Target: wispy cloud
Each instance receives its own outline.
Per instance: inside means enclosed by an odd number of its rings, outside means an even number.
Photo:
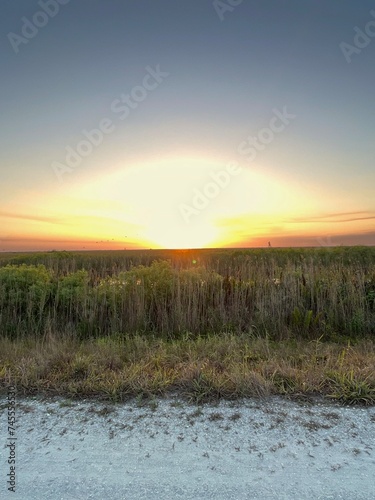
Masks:
[[[27,220],[31,221],[47,223],[52,224],[63,224],[64,222],[63,218],[57,217],[50,217],[33,215],[21,214],[17,213],[3,212],[0,211],[0,218],[10,218],[20,220]]]
[[[131,241],[126,240],[126,245],[122,242],[111,240],[94,241],[90,239],[86,239],[78,238],[74,239],[68,238],[43,238],[16,236],[8,236],[4,237],[0,236],[0,252],[8,252],[51,251],[52,249],[59,250],[69,250],[73,251],[86,250],[123,250],[125,246],[127,250],[140,248],[140,245]]]
[[[107,222],[124,222],[123,219],[114,217],[102,216],[94,214],[84,214],[71,215],[63,217],[59,216],[48,216],[30,215],[18,213],[2,212],[0,210],[0,218],[8,218],[20,220],[25,220],[44,223],[53,224],[66,225],[70,226],[80,224],[92,224],[99,221]],[[126,226],[129,227],[138,228],[140,225],[126,222]]]
[[[318,215],[310,217],[302,217],[292,218],[286,222],[293,223],[335,223],[352,222],[362,220],[368,220],[375,219],[375,213],[371,212],[341,212],[343,213],[338,213],[322,215]]]

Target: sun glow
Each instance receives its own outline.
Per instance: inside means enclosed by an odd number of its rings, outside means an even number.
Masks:
[[[266,243],[270,236],[285,235],[285,231],[295,231],[296,224],[287,226],[289,221],[304,208],[307,212],[315,207],[295,186],[245,166],[239,166],[235,173],[228,173],[228,164],[217,161],[184,157],[184,159],[177,158],[139,163],[89,178],[76,184],[64,185],[59,196],[44,196],[33,208],[34,214],[40,214],[29,223],[30,238],[36,234],[54,241],[83,242],[81,247],[102,249],[117,248],[198,248],[234,245],[266,238]],[[25,205],[26,195],[18,207],[12,202],[17,212],[27,214],[31,209]],[[13,220],[13,229],[23,224],[22,220]],[[50,207],[48,215],[44,218],[45,206]]]
[[[207,221],[203,221],[192,228],[187,228],[179,222],[174,225],[162,226],[155,224],[144,232],[148,241],[155,244],[159,248],[179,249],[188,248],[202,248],[214,245],[218,238],[218,230]]]
[[[112,217],[116,214],[116,219],[124,221],[124,230],[129,238],[135,239],[144,246],[166,248],[199,248],[212,245],[218,240],[219,230],[215,225],[212,211],[213,207],[209,206],[187,221],[183,216],[181,205],[191,205],[194,190],[199,189],[210,178],[209,173],[213,170],[218,170],[218,166],[211,162],[194,160],[170,160],[162,163],[148,163],[119,170],[112,174],[86,184],[79,194],[83,204],[85,199],[111,200],[116,210],[110,210]],[[133,226],[133,230],[129,228],[129,224]],[[119,237],[118,233],[115,238]]]

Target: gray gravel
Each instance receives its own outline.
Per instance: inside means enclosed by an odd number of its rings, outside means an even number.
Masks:
[[[255,499],[337,499],[354,500],[375,498],[375,408],[342,407],[317,400],[312,404],[302,404],[279,398],[260,400],[246,400],[199,406],[187,404],[176,398],[161,399],[142,406],[136,401],[115,405],[86,401],[23,399],[17,401],[16,494],[8,492],[6,484],[7,462],[7,421],[6,402],[4,396],[0,401],[2,438],[0,498],[33,500],[76,499]]]

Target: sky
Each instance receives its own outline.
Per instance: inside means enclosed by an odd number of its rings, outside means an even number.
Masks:
[[[287,246],[375,245],[375,98],[375,5],[373,1],[315,0],[1,0],[0,11],[0,251],[77,250],[152,248],[244,247]]]

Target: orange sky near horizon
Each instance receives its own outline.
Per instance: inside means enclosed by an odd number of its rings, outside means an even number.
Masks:
[[[306,188],[290,179],[285,180],[233,162],[223,164],[216,161],[172,158],[157,162],[146,162],[93,177],[61,184],[58,192],[36,196],[32,190],[23,190],[0,213],[2,232],[0,239],[0,251],[74,250],[160,248],[249,247],[267,246],[269,241],[274,246],[322,246],[362,244],[375,245],[374,213],[356,210],[357,199],[348,204],[345,211],[338,212],[336,207],[342,205],[339,195],[313,185]]]

